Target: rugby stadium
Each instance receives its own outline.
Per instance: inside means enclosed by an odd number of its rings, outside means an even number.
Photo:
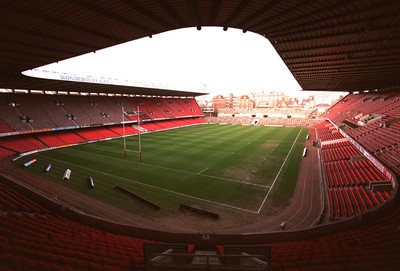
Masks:
[[[400,166],[400,2],[391,0],[259,1],[130,1],[19,1],[1,2],[0,150],[0,270],[244,270],[372,270],[397,270],[400,265],[400,214],[398,187]],[[194,27],[199,31],[208,26],[253,32],[268,39],[304,91],[348,93],[321,114],[305,110],[272,109],[220,116],[204,114],[196,99],[202,92],[158,87],[122,85],[106,78],[99,79],[69,74],[55,74],[49,79],[27,76],[25,71],[127,42],[182,28]]]

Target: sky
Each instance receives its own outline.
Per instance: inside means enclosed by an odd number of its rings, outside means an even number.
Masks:
[[[110,83],[143,86],[148,86],[181,90],[198,91],[208,91],[211,95],[233,93],[237,95],[250,94],[261,90],[268,91],[281,91],[295,96],[300,92],[301,88],[268,40],[264,37],[249,31],[243,34],[242,30],[229,28],[226,32],[220,27],[203,27],[200,31],[195,28],[188,28],[170,31],[147,37],[66,60],[40,67],[33,71],[28,71],[23,74],[35,74],[40,77],[44,70],[54,72],[73,74],[85,77],[89,76],[97,78],[110,78]],[[50,77],[55,75],[50,73]]]

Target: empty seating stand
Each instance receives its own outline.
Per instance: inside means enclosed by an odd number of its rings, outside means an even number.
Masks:
[[[77,223],[52,214],[26,197],[7,185],[1,184],[0,193],[0,269],[9,270],[130,270],[143,267],[143,243],[152,241],[117,235]],[[400,264],[399,252],[400,234],[399,228],[400,214],[389,219],[384,219],[377,225],[366,225],[360,228],[305,239],[300,241],[271,243],[273,253],[271,260],[272,270],[396,270]],[[359,155],[328,122],[316,126],[320,140],[326,143],[321,148],[325,183],[330,205],[330,218],[340,219],[370,210],[390,199],[393,191],[381,191],[373,192],[368,189],[368,184],[386,179],[368,160],[350,159]],[[331,109],[328,116],[337,124],[344,120],[354,122],[359,119],[359,113],[375,112],[385,114],[388,122],[399,116],[397,101],[394,96],[387,99],[379,94],[361,96],[351,95]],[[400,130],[397,122],[385,127],[377,124],[385,122],[375,122],[360,129],[348,130],[355,140],[374,151],[374,155],[380,159],[385,165],[398,166],[395,162],[398,158],[398,143],[396,139]],[[44,145],[32,136],[0,139],[0,152],[13,153],[44,147]],[[199,118],[191,118],[179,119],[167,119],[164,123],[151,122],[144,124],[155,130],[165,129],[205,121]],[[175,101],[170,106],[182,105],[186,118],[189,110],[195,114],[200,113],[183,99]],[[121,128],[113,127],[112,132],[93,130],[94,137],[103,138],[112,134],[121,135]],[[67,126],[61,119],[55,117],[50,120],[55,123]],[[119,106],[109,105],[100,108],[117,110]],[[48,100],[49,107],[43,110],[49,115],[52,101]],[[178,109],[170,108],[169,113],[183,113]],[[77,141],[84,137],[78,135],[68,142]],[[19,125],[14,126],[6,121],[13,130],[21,129]],[[64,143],[67,137],[57,135]],[[14,114],[14,111],[7,109],[7,114]],[[98,104],[103,101],[103,97],[98,97]],[[163,118],[167,113],[158,112]],[[62,118],[63,114],[54,114]],[[60,106],[56,112],[61,112]],[[382,136],[387,134],[387,140]]]
[[[367,211],[377,207],[384,202],[380,196],[368,189],[370,183],[383,181],[387,179],[385,175],[378,170],[371,162],[364,157],[358,149],[353,146],[351,142],[344,138],[335,139],[329,135],[331,131],[335,130],[331,124],[326,122],[315,126],[319,137],[321,148],[321,160],[323,171],[329,206],[329,219],[332,220],[347,218]]]
[[[124,135],[133,135],[139,132],[131,125],[136,125],[138,120],[137,111],[139,105],[140,122],[146,132],[156,131],[190,125],[204,123],[202,112],[194,98],[129,97],[87,96],[61,95],[21,94],[8,94],[0,95],[0,103],[4,105],[0,107],[0,134],[5,134],[0,139],[0,157],[5,157],[15,154],[50,147],[55,147],[95,140],[118,137]],[[21,117],[29,117],[31,122],[21,122]],[[126,124],[124,131],[121,124],[122,120],[132,122]],[[26,135],[15,134],[21,131]],[[127,114],[122,117],[123,111]],[[126,113],[130,111],[133,115]]]
[[[47,211],[7,185],[0,183],[0,230],[0,268],[7,268],[11,270],[129,270],[139,267],[143,267],[143,243],[150,241],[137,238],[117,235],[82,225],[60,217],[52,215]]]
[[[2,147],[11,151],[18,152],[25,152],[43,148],[45,147],[45,145],[33,137],[29,135],[22,135],[20,136],[9,136],[0,138],[0,147]]]
[[[148,240],[112,234],[108,232],[89,227],[52,214],[6,184],[0,183],[0,191],[9,197],[1,196],[0,213],[0,270],[118,270],[144,270],[143,244],[153,242]],[[400,215],[394,215],[381,221],[379,225],[365,226],[356,229],[314,237],[299,241],[271,243],[267,245],[272,247],[271,262],[271,270],[373,270],[394,270],[400,263],[398,255],[398,245],[400,241],[400,233],[398,226]],[[218,246],[216,250],[218,254],[224,254],[223,246]],[[193,252],[194,248],[192,244],[188,249]]]
[[[10,156],[15,154],[17,152],[1,147],[0,148],[0,158]]]
[[[125,135],[133,135],[138,134],[138,130],[130,125],[125,125],[125,129],[120,125],[95,127],[79,129],[38,133],[30,135],[20,135],[0,137],[0,157],[5,157],[16,153],[20,153],[50,147],[65,146],[92,140],[99,140],[117,137]],[[147,131],[156,131],[180,127],[183,126],[205,123],[205,120],[201,118],[186,118],[182,119],[166,120],[161,121],[141,123],[141,127]]]
[[[272,270],[286,270],[290,271],[299,270],[308,271],[315,270],[319,271],[338,270],[365,270],[369,271],[382,270],[396,270],[400,263],[397,250],[392,248],[397,247],[400,241],[400,232],[394,222],[383,225],[363,227],[345,232],[335,233],[324,236],[302,241],[277,243],[271,244],[272,248],[272,253],[271,264]]]
[[[126,112],[136,112],[139,105],[139,111],[149,117],[145,120],[156,120],[180,118],[202,117],[203,115],[201,110],[194,98],[171,98],[149,97],[119,97],[97,96],[51,95],[29,94],[2,94],[0,97],[0,117],[0,133],[4,132],[49,129],[57,127],[67,127],[100,125],[117,124],[123,122],[122,109]],[[29,123],[21,122],[21,116],[27,116],[33,121]],[[126,120],[137,121],[137,115],[131,117],[127,116]]]
[[[126,135],[130,135],[137,134],[138,132],[138,130],[128,125],[124,126],[126,127],[121,127],[123,126],[121,125],[117,126],[112,126],[107,128],[121,136]]]
[[[356,148],[346,139],[335,138],[336,133],[334,126],[327,121],[315,126],[319,136],[321,147],[321,156],[324,180],[326,186],[329,215],[330,220],[335,220],[353,216],[370,210],[377,207],[391,198],[393,191],[369,191],[369,183],[379,182],[387,179],[370,161],[362,157]],[[389,169],[399,176],[400,170],[397,158],[400,126],[398,121],[400,104],[398,91],[368,94],[348,95],[322,116],[328,118],[337,125],[343,127],[344,131],[368,151],[377,158]],[[360,120],[368,118],[373,115],[378,116],[376,120],[369,122],[364,122],[365,125],[356,128],[349,126],[344,122],[356,123]],[[360,262],[354,268],[362,267],[372,269],[376,268]],[[341,266],[345,269],[352,267]]]
[[[3,133],[5,133],[14,132],[14,131],[4,120],[0,118],[0,134]]]
[[[45,144],[50,147],[56,146],[60,146],[65,145],[65,142],[62,140],[56,135],[54,133],[50,134],[44,133],[45,134],[40,134],[36,136],[39,140]]]

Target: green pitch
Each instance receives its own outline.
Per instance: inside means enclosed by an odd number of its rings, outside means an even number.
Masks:
[[[147,215],[151,209],[139,201],[129,198],[115,189],[115,185],[119,185],[161,206],[161,213],[177,209],[180,203],[189,205],[225,208],[258,214],[265,204],[277,207],[285,205],[290,199],[296,183],[307,130],[302,128],[268,127],[211,124],[201,125],[141,135],[142,155],[142,163],[139,163],[138,144],[138,136],[126,137],[127,156],[125,161],[123,151],[123,139],[117,139],[43,152],[22,158],[17,162],[21,164],[35,157],[38,161],[26,169],[48,179],[119,207]],[[61,180],[67,167],[72,170],[71,178],[67,181]],[[88,176],[92,176],[95,183],[95,189],[88,189]],[[42,171],[49,162],[54,166],[47,174]]]

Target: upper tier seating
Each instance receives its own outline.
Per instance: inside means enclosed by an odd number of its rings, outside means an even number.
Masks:
[[[400,117],[400,103],[398,90],[394,91],[372,93],[352,94],[348,95],[341,100],[323,115],[324,117],[329,118],[336,123],[340,123],[344,120],[349,120],[357,123],[361,119],[366,116],[372,114],[380,114],[389,116],[393,118]]]
[[[0,134],[12,131],[24,131],[48,129],[59,127],[71,127],[80,126],[117,124],[125,120],[137,121],[137,117],[136,112],[139,105],[142,120],[148,120],[169,119],[185,117],[203,116],[202,112],[194,98],[157,98],[135,97],[82,96],[64,95],[17,94],[5,93],[7,94],[0,94]],[[122,117],[122,110],[126,113]]]
[[[400,157],[399,153],[400,133],[400,96],[399,91],[382,92],[357,94],[349,94],[327,111],[322,117],[328,118],[338,126],[365,149],[379,160],[390,170],[399,177],[400,173]],[[351,161],[351,157],[356,157],[361,155],[336,129],[331,123],[325,122],[316,126],[321,144],[321,157],[323,164],[324,174],[330,206],[330,215],[331,219],[350,215],[374,208],[390,197],[393,191],[373,192],[367,189],[369,183],[388,179],[367,160]]]
[[[0,129],[1,133],[13,132],[14,131],[4,120],[0,118]]]
[[[48,119],[52,122],[52,126],[46,128],[61,127],[74,127],[78,124],[74,121],[72,116],[68,116],[68,114],[63,107],[63,102],[61,101],[62,95],[61,97],[50,95],[39,95],[34,97],[33,101],[37,104],[34,103],[30,106],[34,106],[36,108],[41,108],[45,113]],[[30,117],[35,121],[35,115]],[[15,97],[19,98],[19,95]]]
[[[322,117],[328,118],[339,126],[343,128],[345,132],[390,169],[396,174],[400,174],[400,159],[398,152],[400,141],[400,94],[398,89],[393,91],[379,92],[356,94],[349,94],[328,110]],[[362,124],[355,128],[346,125],[346,120]]]
[[[0,97],[0,116],[2,120],[7,125],[1,125],[2,128],[5,128],[4,132],[2,130],[1,133],[7,132],[11,132],[9,130],[21,131],[27,130],[31,130],[32,126],[28,123],[22,121],[23,114],[18,109],[20,104],[14,99],[15,95],[1,94]]]

